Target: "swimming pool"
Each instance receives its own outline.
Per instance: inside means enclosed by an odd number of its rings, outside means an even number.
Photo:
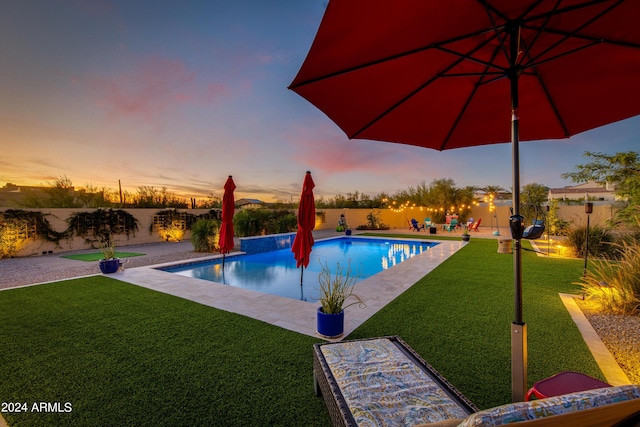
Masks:
[[[318,298],[318,276],[325,262],[333,272],[337,263],[345,267],[349,264],[353,273],[357,274],[360,281],[424,252],[439,243],[423,241],[352,237],[343,237],[316,241],[311,252],[309,266],[304,271],[302,288],[300,284],[300,269],[296,267],[296,262],[290,248],[249,255],[226,256],[223,271],[221,258],[213,260],[197,262],[175,266],[161,267],[161,270],[188,277],[196,278],[289,298],[313,302]]]

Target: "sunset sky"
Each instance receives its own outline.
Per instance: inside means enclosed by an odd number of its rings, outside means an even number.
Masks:
[[[312,171],[318,197],[358,191],[371,194],[396,191],[440,178],[452,178],[458,186],[511,185],[511,146],[502,144],[441,152],[403,145],[359,140],[348,141],[342,131],[311,104],[287,89],[304,60],[326,7],[325,0],[166,1],[162,0],[21,0],[3,3],[0,20],[0,187],[9,182],[20,185],[44,185],[66,175],[76,187],[93,186],[117,189],[119,179],[130,192],[141,186],[165,187],[184,196],[220,195],[227,175],[232,174],[237,186],[236,197],[251,197],[269,201],[298,199],[306,169]],[[573,185],[559,176],[585,161],[583,151],[619,152],[639,149],[640,119],[636,117],[564,140],[521,143],[521,184],[538,183],[552,187]]]

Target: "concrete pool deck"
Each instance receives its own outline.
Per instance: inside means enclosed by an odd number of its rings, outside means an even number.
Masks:
[[[156,268],[177,263],[167,263],[133,268],[109,275],[115,279],[190,300],[202,304],[249,317],[306,335],[320,337],[316,331],[316,309],[321,305],[317,302],[310,302],[277,296],[194,278],[182,276],[159,270]],[[439,244],[420,254],[374,276],[358,281],[354,291],[366,303],[366,309],[355,306],[348,307],[345,312],[345,332],[343,337],[348,335],[370,317],[463,247],[463,241],[438,241]],[[219,258],[219,255],[208,258]]]

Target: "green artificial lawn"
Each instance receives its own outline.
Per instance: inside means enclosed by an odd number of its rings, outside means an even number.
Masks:
[[[513,255],[497,254],[498,245],[495,239],[473,239],[455,254],[380,311],[350,335],[350,339],[384,335],[399,335],[477,406],[486,408],[509,402],[511,398],[511,323],[514,319]],[[605,380],[576,326],[560,299],[557,293],[576,293],[578,288],[573,282],[578,280],[582,273],[582,261],[541,257],[529,250],[522,250],[523,273],[523,316],[528,329],[528,385],[564,370],[575,370]],[[524,241],[523,247],[531,250],[531,245]]]
[[[78,254],[66,255],[60,257],[65,258],[89,262],[100,260],[104,258],[103,252],[95,252],[93,253]],[[141,253],[125,252],[115,252],[114,258],[124,258],[140,256],[146,255]]]
[[[73,411],[66,413],[46,413],[3,414],[10,425],[31,426],[186,426],[275,425],[325,426],[330,423],[323,401],[315,398],[312,383],[312,344],[319,340],[248,318],[101,276],[84,278],[0,292],[0,394],[3,402],[27,402],[30,409],[34,402],[71,402]]]
[[[29,287],[0,291],[0,394],[3,402],[71,402],[71,413],[3,413],[10,425],[30,426],[177,425],[282,425],[326,426],[331,424],[323,400],[315,397],[312,384],[312,344],[320,340],[248,318],[132,285],[102,275]],[[475,404],[484,409],[511,401],[510,364],[510,325],[513,318],[513,256],[498,254],[495,239],[475,239],[354,331],[348,339],[398,334]],[[550,259],[523,252],[524,317],[529,329],[529,384],[563,370],[574,370],[604,379],[557,293],[577,290],[571,283],[580,277],[582,269],[580,260]]]

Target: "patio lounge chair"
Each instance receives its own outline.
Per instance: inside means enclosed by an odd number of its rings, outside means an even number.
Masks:
[[[411,230],[414,231],[418,231],[418,233],[421,229],[425,229],[425,225],[419,225],[416,219],[412,218],[411,221],[411,226],[412,226]]]
[[[443,229],[450,232],[455,230],[458,226],[458,220],[454,218],[452,218],[449,224],[445,224]]]
[[[469,230],[473,230],[477,232],[479,232],[478,227],[480,226],[482,219],[483,218],[479,218],[475,223],[468,227]]]
[[[317,397],[323,395],[334,426],[355,426],[364,420],[373,419],[377,421],[374,425],[405,425],[407,419],[412,419],[416,424],[451,419],[461,420],[478,409],[434,369],[397,336],[359,340],[318,344],[314,345],[314,384]]]
[[[411,425],[425,427],[446,427],[497,426],[514,423],[518,426],[575,426],[588,427],[615,426],[626,427],[637,426],[640,421],[640,385],[628,385],[595,389],[556,396],[529,402],[511,403],[481,411],[403,341],[397,336],[318,344],[314,344],[314,383],[316,394],[323,396],[334,426],[356,426],[360,424],[393,426],[400,425]]]

